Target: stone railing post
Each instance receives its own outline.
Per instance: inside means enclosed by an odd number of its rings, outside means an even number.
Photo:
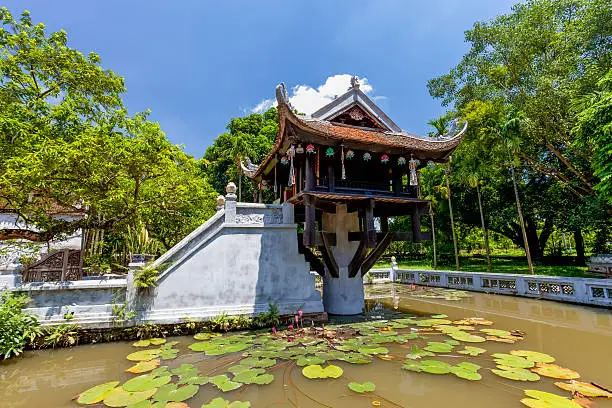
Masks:
[[[282,204],[282,208],[283,224],[293,224],[295,223],[294,214],[294,205],[290,203],[286,202]]]
[[[398,274],[397,273],[398,269],[398,265],[396,261],[396,257],[394,256],[391,257],[391,262],[389,278],[391,282],[395,282],[397,279]]]
[[[223,209],[224,209],[226,200],[224,196],[220,195],[219,195],[216,200],[217,205],[216,206],[216,210],[219,211]]]
[[[127,275],[126,284],[126,301],[129,312],[136,308],[137,290],[134,284],[134,275],[136,271],[142,268],[147,264],[143,261],[139,261],[137,262],[130,262],[128,265],[129,270]]]
[[[229,182],[226,187],[226,191],[227,193],[225,197],[225,223],[230,223],[232,224],[236,222],[236,216],[237,198],[236,194],[237,187],[233,182]]]

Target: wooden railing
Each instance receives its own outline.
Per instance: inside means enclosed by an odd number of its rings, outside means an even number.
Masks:
[[[377,195],[411,197],[416,197],[416,191],[414,187],[408,186],[402,186],[399,191],[395,192],[393,191],[390,183],[386,181],[379,182],[375,181],[367,181],[348,179],[334,179],[334,192],[344,193],[363,194],[370,195],[373,193]],[[318,179],[315,187],[315,191],[330,191],[329,180],[326,176]]]

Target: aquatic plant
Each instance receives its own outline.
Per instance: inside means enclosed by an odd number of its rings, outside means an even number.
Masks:
[[[24,295],[17,295],[7,291],[0,294],[0,354],[5,359],[21,354],[28,343],[34,342],[41,332],[39,322],[35,316],[23,311],[31,299]]]

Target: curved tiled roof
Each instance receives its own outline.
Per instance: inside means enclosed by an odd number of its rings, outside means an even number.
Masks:
[[[380,146],[379,150],[387,149],[404,151],[408,154],[413,154],[425,158],[429,157],[444,161],[455,149],[459,144],[467,127],[467,123],[464,123],[463,128],[455,135],[448,137],[431,137],[417,135],[402,131],[398,132],[386,131],[379,129],[363,128],[302,117],[295,114],[289,103],[285,87],[282,83],[277,88],[278,113],[279,121],[279,131],[272,149],[259,166],[255,169],[251,166],[243,166],[246,176],[253,178],[258,176],[264,171],[281,147],[285,138],[287,124],[291,124],[296,129],[333,141],[330,145],[343,143],[349,148],[351,144],[360,145],[370,145],[374,151],[374,146]]]

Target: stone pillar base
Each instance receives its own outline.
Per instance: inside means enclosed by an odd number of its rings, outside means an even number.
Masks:
[[[364,297],[363,282],[361,274],[353,278],[348,278],[348,268],[340,268],[340,278],[325,277],[323,280],[323,302],[325,311],[330,314],[341,315],[353,315],[362,313],[365,306]]]

